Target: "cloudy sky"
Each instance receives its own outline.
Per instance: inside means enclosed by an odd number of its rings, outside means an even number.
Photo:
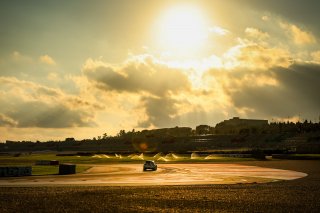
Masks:
[[[0,141],[11,140],[61,140],[69,136],[77,139],[90,138],[103,134],[114,135],[121,129],[129,130],[181,126],[195,127],[200,124],[214,125],[222,120],[237,116],[244,118],[260,118],[272,121],[295,121],[307,119],[318,122],[320,113],[320,17],[319,13],[320,3],[316,0],[206,0],[191,1],[147,0],[56,0],[52,1],[34,0],[1,0],[0,8]]]

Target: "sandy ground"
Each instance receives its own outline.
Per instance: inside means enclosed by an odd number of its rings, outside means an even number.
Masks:
[[[58,187],[54,186],[34,187],[0,187],[0,212],[319,212],[320,206],[320,161],[294,161],[280,160],[278,161],[263,161],[241,162],[240,165],[246,165],[297,171],[309,174],[306,177],[288,181],[281,181],[264,183],[238,184],[182,185],[160,186],[62,186]]]
[[[0,179],[0,186],[32,186],[55,185],[99,185],[120,186],[124,185],[129,186],[160,185],[182,185],[205,184],[226,184],[249,183],[259,183],[272,182],[282,180],[291,180],[308,176],[305,173],[293,171],[255,166],[232,164],[159,164],[157,171],[142,172],[143,164],[110,164],[108,165],[93,165],[93,167],[82,174],[60,176],[56,175],[37,177],[33,176],[29,177],[9,178],[4,178]]]

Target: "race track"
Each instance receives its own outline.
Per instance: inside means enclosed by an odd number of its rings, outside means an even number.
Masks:
[[[158,164],[158,171],[142,172],[142,164],[110,164],[108,165],[92,165],[92,168],[81,174],[71,175],[34,176],[14,178],[0,178],[0,186],[28,186],[69,185],[96,185],[119,186],[132,186],[155,185],[181,185],[204,184],[228,184],[251,183],[261,183],[272,182],[282,180],[293,180],[307,176],[307,173],[298,172],[294,171],[243,165],[235,164]]]

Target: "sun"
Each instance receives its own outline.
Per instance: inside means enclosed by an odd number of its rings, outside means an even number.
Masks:
[[[162,47],[167,50],[176,54],[185,53],[185,54],[189,51],[197,51],[203,47],[207,38],[208,29],[204,16],[198,8],[190,6],[179,6],[171,8],[167,11],[160,17],[158,35],[159,42]]]

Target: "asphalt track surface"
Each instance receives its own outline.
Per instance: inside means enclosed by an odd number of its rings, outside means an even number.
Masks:
[[[132,186],[165,185],[184,185],[207,184],[228,184],[251,183],[262,183],[273,182],[283,180],[292,180],[305,177],[306,173],[294,171],[255,166],[235,164],[209,164],[158,164],[158,171],[142,171],[142,164],[122,164],[94,165],[84,173],[73,175],[61,175],[39,176],[12,178],[4,178],[0,179],[0,186],[37,186],[60,185],[86,185],[109,186]]]
[[[15,212],[53,212],[124,212],[233,212],[319,212],[320,206],[320,160],[273,160],[271,161],[256,161],[238,162],[236,164],[296,171],[309,174],[305,177],[287,181],[280,181],[264,183],[234,184],[179,185],[139,186],[103,186],[83,185],[57,186],[52,185],[48,186],[24,187],[0,187],[0,212],[8,213]]]

